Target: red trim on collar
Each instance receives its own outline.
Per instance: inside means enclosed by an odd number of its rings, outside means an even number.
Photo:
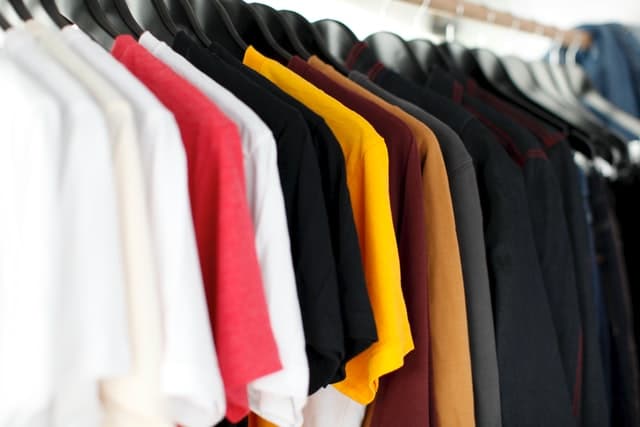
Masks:
[[[452,97],[454,101],[458,104],[462,104],[463,97],[464,93],[464,88],[461,84],[454,80],[453,84],[452,93]]]
[[[345,64],[351,71],[353,68],[353,66],[364,50],[367,46],[367,44],[363,42],[357,42],[352,48],[349,53],[345,62]]]
[[[368,74],[369,78],[373,81],[381,71],[385,68],[384,64],[378,61],[377,61],[373,67],[369,70]]]

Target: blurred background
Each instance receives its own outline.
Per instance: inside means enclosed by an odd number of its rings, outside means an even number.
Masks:
[[[345,23],[361,39],[374,32],[381,31],[391,31],[406,39],[419,38],[426,38],[439,41],[445,38],[457,39],[468,47],[488,47],[500,54],[515,54],[526,59],[540,58],[549,49],[549,39],[471,20],[439,16],[432,10],[402,1],[374,0],[260,0],[261,3],[267,4],[277,9],[289,9],[297,11],[311,21],[326,18],[336,19]],[[634,25],[640,24],[640,0],[609,0],[605,1],[585,0],[487,0],[478,2],[488,7],[540,22],[546,25],[552,25],[566,29],[585,23],[617,22]]]

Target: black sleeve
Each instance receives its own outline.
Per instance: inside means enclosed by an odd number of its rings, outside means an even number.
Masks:
[[[303,119],[298,114],[299,120],[288,121],[289,125],[278,137],[278,164],[286,207],[294,266],[303,319],[310,373],[309,393],[311,393],[328,384],[342,380],[345,376],[341,369],[345,354],[343,324],[340,307],[340,300],[336,270],[323,190],[320,169],[309,131]]]
[[[337,140],[325,123],[322,122],[315,126],[314,143],[322,169],[322,177],[337,272],[345,334],[345,343],[346,355],[343,365],[365,350],[377,340],[377,332],[366,286],[357,232],[355,226],[349,192],[347,187],[346,170],[344,156]]]

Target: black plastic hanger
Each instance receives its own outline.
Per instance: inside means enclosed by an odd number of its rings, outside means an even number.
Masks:
[[[477,66],[470,66],[465,69],[469,76],[475,79],[480,85],[493,91],[499,92],[504,95],[516,96],[517,90],[515,86],[510,80],[505,68],[500,61],[497,55],[487,49],[472,49],[471,52]],[[469,66],[473,62],[464,62]],[[462,65],[462,62],[457,65]]]
[[[315,45],[316,42],[314,36],[311,32],[313,28],[310,23],[301,16],[294,12],[285,10],[277,11],[274,10],[277,14],[289,39],[291,45],[296,54],[306,60],[314,54],[309,50],[309,46],[311,46],[311,50],[318,49]]]
[[[592,144],[600,156],[614,165],[623,169],[629,164],[628,154],[624,142],[584,116],[578,113],[573,109],[562,105],[542,91],[525,63],[521,59],[513,57],[502,58],[502,62],[510,76],[523,94],[545,109],[553,113],[567,122],[574,128],[587,134],[591,138]]]
[[[566,65],[560,63],[560,58],[562,49],[562,40],[554,42],[545,62],[547,65],[547,69],[563,98],[572,104],[584,109],[583,105],[573,88],[565,69]],[[558,58],[555,60],[551,59],[553,58]]]
[[[34,15],[40,17],[45,18],[45,23],[49,26],[54,26],[60,28],[58,24],[48,13],[44,8],[41,2],[37,1],[33,1],[27,6],[23,0],[9,0],[9,3],[12,7],[17,16],[23,21],[27,21],[32,20]]]
[[[584,70],[579,65],[566,63],[562,65],[562,70],[566,77],[569,88],[577,100],[584,102],[592,108],[611,117],[614,121],[640,137],[640,120],[615,106],[602,96],[592,85]]]
[[[519,106],[559,130],[568,130],[568,124],[563,120],[554,114],[542,108],[522,95],[515,84],[511,80],[507,71],[497,55],[486,49],[474,49],[470,51],[477,65],[464,70],[481,86],[497,95],[514,104]]]
[[[179,29],[193,34],[200,43],[205,46],[209,46],[211,43],[211,39],[206,34],[197,18],[193,7],[188,0],[164,0],[167,6],[169,14],[174,22],[176,27]]]
[[[228,13],[219,0],[190,0],[201,27],[205,33],[211,40],[220,44],[233,55],[238,59],[242,59],[244,52],[247,48],[247,44],[240,35],[234,25]]]
[[[306,52],[301,52],[309,55],[300,55],[306,58],[314,54],[323,61],[331,65],[337,70],[343,74],[348,75],[349,71],[347,67],[337,58],[332,55],[325,43],[323,38],[314,26],[302,16],[295,12],[287,10],[278,11],[283,18],[287,26],[288,32],[295,35],[297,39],[301,42]]]
[[[103,7],[106,15],[113,18],[111,20],[119,31],[129,33],[138,38],[147,30],[160,40],[170,44],[173,39],[175,28],[168,28],[166,22],[166,17],[163,12],[159,12],[164,5],[158,5],[163,0],[98,0]]]
[[[545,61],[536,61],[527,63],[535,79],[541,88],[557,101],[559,105],[562,105],[569,109],[577,116],[597,129],[602,139],[606,141],[612,148],[621,151],[627,151],[623,144],[623,138],[618,136],[610,131],[602,120],[593,113],[585,108],[581,102],[575,98],[568,87],[564,87],[567,81],[563,81],[564,75],[557,64],[551,64]]]
[[[563,70],[567,78],[567,81],[574,92],[576,96],[581,97],[582,95],[591,91],[595,91],[589,79],[583,69],[579,65],[565,63],[563,66]]]
[[[420,66],[417,59],[408,45],[401,37],[394,33],[388,32],[380,32],[369,35],[364,40],[368,45],[379,61],[392,70],[398,73],[409,80],[422,85],[427,81],[427,76]]]
[[[79,7],[71,9],[66,16],[70,17],[79,27],[84,29],[87,27],[82,24],[85,20],[80,16],[74,16],[75,10],[87,11],[92,18],[95,24],[94,28],[99,28],[111,38],[115,39],[120,33],[106,14],[100,5],[97,0],[84,0],[85,8]],[[89,31],[90,34],[95,34],[95,31]],[[87,20],[86,21],[91,22],[91,20]]]
[[[62,14],[59,9],[55,1],[56,0],[40,0],[41,5],[48,15],[58,28],[62,28],[73,23]]]
[[[605,126],[597,117],[587,110],[579,103],[572,102],[572,97],[562,92],[558,82],[554,77],[551,70],[551,65],[544,61],[540,61],[524,62],[527,66],[535,82],[542,91],[559,106],[570,109],[575,116],[580,118],[581,123],[590,123],[593,127],[602,128]]]
[[[575,93],[572,89],[566,74],[564,70],[564,66],[556,63],[551,63],[546,63],[549,72],[559,92],[562,96],[565,99],[569,102],[574,105],[581,105],[579,100]]]
[[[506,69],[498,57],[492,52],[486,49],[474,49],[470,51],[475,58],[479,67],[478,73],[470,75],[487,90],[519,107],[560,131],[567,132],[568,138],[573,148],[580,152],[590,159],[595,155],[596,149],[589,134],[573,127],[564,120],[533,102],[520,92],[509,76]]]
[[[350,29],[344,24],[338,21],[329,19],[325,19],[314,22],[313,25],[318,31],[325,43],[330,54],[344,63],[352,49],[360,41]]]
[[[295,54],[307,60],[311,55],[305,49],[301,42],[297,37],[295,33],[291,32],[284,19],[276,10],[266,5],[258,3],[253,3],[249,5],[256,14],[260,17],[261,21],[265,24],[274,40],[286,51],[291,54]]]
[[[28,5],[22,0],[9,0],[9,4],[12,6],[18,17],[24,21],[32,20],[34,15],[48,18],[46,23],[61,28],[69,23],[57,12],[57,7],[55,4],[51,4],[52,0],[46,1],[31,1]]]
[[[473,55],[470,50],[460,43],[455,41],[441,43],[438,47],[441,53],[447,60],[450,64],[449,69],[450,72],[454,72],[460,80],[464,80],[478,76],[481,84],[487,84],[475,57]]]
[[[583,111],[593,115],[592,111],[586,108],[585,104],[594,110],[609,117],[615,122],[634,134],[640,136],[640,119],[634,117],[616,107],[603,97],[595,90],[584,71],[574,60],[581,46],[574,43],[569,48],[565,49],[558,45],[557,50],[553,51],[548,58],[548,65],[553,78],[564,97]],[[556,54],[557,61],[552,61],[553,53]],[[567,55],[571,55],[570,50],[574,56],[568,61]]]
[[[436,65],[444,69],[450,69],[450,62],[442,53],[440,48],[434,43],[425,39],[415,39],[407,42],[407,44],[413,53],[423,71],[428,72],[430,68]]]
[[[617,167],[624,174],[631,169],[633,161],[630,158],[628,148],[625,142],[625,137],[614,130],[611,130],[603,120],[586,107],[573,90],[569,81],[563,65],[546,62],[539,62],[546,67],[546,69],[549,75],[555,84],[559,94],[568,106],[585,119],[589,121],[600,130],[599,137],[614,150],[617,152],[620,157]],[[618,111],[610,110],[605,112],[611,119],[635,134],[640,136],[640,121],[627,119],[631,118]],[[628,126],[622,124],[626,122]]]
[[[141,27],[151,32],[154,36],[170,45],[178,30],[175,24],[171,18],[168,9],[162,0],[112,0],[117,3],[120,2],[127,4],[130,12],[135,21],[139,23]]]
[[[588,133],[596,133],[599,131],[598,127],[585,118],[578,114],[572,109],[568,108],[547,93],[545,89],[554,90],[553,81],[549,81],[549,76],[543,72],[538,73],[540,77],[547,80],[543,83],[544,87],[539,84],[531,70],[537,66],[531,67],[525,62],[517,57],[509,56],[501,59],[501,62],[504,66],[509,76],[521,93],[545,109],[560,117],[571,125]]]
[[[119,33],[105,14],[97,0],[56,0],[59,10],[68,20],[73,22],[81,29],[104,47],[108,49],[112,45],[113,41]]]
[[[113,3],[106,0],[56,0],[63,14],[96,40],[105,47],[109,47],[113,39],[121,34],[134,34],[132,30],[127,26]]]
[[[50,16],[48,11],[46,10],[41,2],[37,0],[25,3],[23,0],[9,0],[9,3],[19,18],[23,21],[27,21],[33,19],[33,15],[43,18],[44,23],[48,26],[60,28],[60,25]]]
[[[0,28],[5,31],[10,29],[11,27],[10,23],[8,22],[2,13],[0,13]]]
[[[31,13],[22,0],[8,0],[9,3],[15,11],[18,16],[24,21],[27,21],[33,19],[33,17]]]
[[[262,19],[252,7],[240,0],[220,0],[223,6],[226,10],[234,26],[244,41],[253,46],[263,54],[273,59],[286,63],[291,59],[292,55],[283,48],[272,36],[267,26]]]
[[[535,92],[539,89],[532,78],[527,85],[523,84],[519,86],[511,81],[509,74],[498,57],[488,50],[480,49],[473,51],[468,49],[458,42],[448,42],[441,45],[442,50],[455,64],[458,69],[468,77],[472,78],[481,86],[491,91],[510,102],[534,113],[538,116],[559,129],[565,129],[566,125],[551,114],[541,109],[535,104],[527,100],[523,93]]]
[[[177,25],[173,19],[168,8],[167,4],[162,0],[150,0],[153,5],[165,28],[168,29],[172,36],[176,35],[178,31]]]
[[[561,92],[552,75],[547,63],[540,61],[525,62],[535,81],[538,85],[549,97],[554,99],[561,104],[567,104],[567,100]]]
[[[125,0],[95,0],[101,7],[107,17],[119,34],[130,34],[137,38],[139,38],[145,31],[133,16]]]
[[[511,81],[520,93],[543,108],[562,118],[567,122],[579,129],[589,132],[594,130],[589,123],[579,118],[560,104],[543,90],[535,79],[528,65],[522,59],[511,56],[499,59]]]
[[[530,63],[530,67],[539,68],[539,74],[544,70],[555,87],[555,93],[560,101],[569,107],[574,109],[578,113],[599,127],[606,127],[602,120],[591,111],[587,109],[584,105],[578,98],[571,88],[563,68],[560,64],[551,63],[546,61],[538,61]],[[540,79],[534,74],[539,83],[542,84]]]

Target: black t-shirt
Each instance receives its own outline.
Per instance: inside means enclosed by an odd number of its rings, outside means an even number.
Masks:
[[[259,86],[300,112],[306,121],[311,133],[312,139],[318,158],[322,175],[328,214],[338,271],[338,276],[342,299],[341,304],[345,329],[345,340],[346,356],[343,365],[377,341],[377,332],[366,285],[359,245],[347,183],[344,155],[338,141],[324,120],[303,104],[283,91],[270,81],[250,68],[245,66],[231,55],[221,46],[215,42],[208,48],[230,65],[250,79]]]
[[[399,118],[386,111],[383,107],[336,82],[298,57],[293,57],[289,62],[288,67],[323,91],[360,115],[369,122],[384,140],[388,153],[388,170],[390,203],[400,262],[401,283],[415,348],[405,357],[403,369],[390,373],[380,380],[380,385],[376,397],[376,412],[385,411],[389,419],[401,425],[408,423],[428,424],[429,414],[427,404],[429,400],[428,389],[425,385],[429,383],[429,326],[428,315],[429,299],[427,285],[428,281],[426,227],[420,156],[416,140],[410,128]],[[379,418],[373,425],[384,425],[390,423]],[[403,396],[409,392],[415,400],[409,401]]]
[[[594,237],[600,277],[605,298],[611,331],[612,387],[612,426],[633,426],[640,425],[640,375],[638,365],[638,351],[635,339],[632,294],[637,286],[630,286],[623,246],[629,245],[634,248],[633,240],[637,235],[633,233],[626,234],[623,242],[620,225],[614,214],[613,195],[604,178],[592,172],[588,178],[593,221]],[[630,210],[620,214],[627,226],[623,230],[627,232],[634,230],[629,228],[628,215],[637,212],[637,196],[637,192],[624,194],[623,186],[628,186],[626,191],[634,189],[633,183],[619,183],[614,184],[617,196],[625,195],[617,200],[619,213],[622,206]],[[631,252],[632,257],[637,257],[637,253]]]
[[[449,98],[469,111],[490,129],[512,158],[522,169],[538,257],[562,355],[568,390],[572,395],[572,401],[579,406],[581,394],[583,342],[581,317],[578,299],[573,256],[559,183],[552,166],[542,148],[533,135],[512,120],[481,101],[466,94],[463,86],[440,69],[435,68],[430,71],[427,83],[428,87]],[[574,411],[578,412],[580,407],[575,407]]]
[[[610,425],[610,396],[608,390],[609,378],[605,373],[605,366],[609,365],[604,360],[602,347],[609,346],[600,344],[601,334],[603,343],[609,343],[608,327],[599,328],[600,315],[603,311],[603,300],[601,290],[593,285],[594,266],[590,248],[588,223],[583,203],[582,188],[576,165],[565,133],[542,122],[521,108],[510,104],[478,86],[475,81],[468,79],[465,83],[465,92],[471,94],[512,119],[535,135],[543,147],[553,167],[560,186],[573,255],[583,331],[583,363],[581,417],[581,426],[586,427],[605,427]]]
[[[343,325],[339,305],[339,298],[335,265],[329,234],[329,228],[324,203],[319,167],[306,123],[299,113],[279,100],[260,93],[260,89],[237,73],[229,72],[215,63],[212,55],[206,50],[199,56],[189,37],[181,33],[174,39],[174,49],[252,108],[256,113],[270,128],[276,140],[278,152],[278,166],[287,217],[292,256],[303,322],[310,373],[310,392],[326,384],[335,378],[344,355]]]
[[[224,86],[253,109],[271,129],[278,144],[278,161],[288,217],[296,275],[301,303],[305,333],[316,337],[316,347],[326,354],[322,358],[312,354],[309,361],[311,374],[309,390],[311,394],[321,387],[344,379],[344,366],[347,361],[367,348],[378,339],[374,319],[367,293],[359,247],[346,181],[344,158],[337,141],[322,119],[263,78],[227,54],[222,48],[214,47],[210,51],[199,46],[184,34],[177,34],[173,48],[198,68]],[[301,150],[303,155],[292,156]]]
[[[360,55],[351,55],[348,65],[365,73],[376,83],[395,95],[405,99],[437,117],[458,133],[474,161],[482,205],[486,248],[493,298],[502,405],[503,426],[575,426],[575,420],[571,412],[571,399],[567,390],[563,367],[552,318],[537,257],[522,172],[497,142],[491,132],[470,114],[445,97],[410,82],[379,64],[367,49],[357,45]]]

